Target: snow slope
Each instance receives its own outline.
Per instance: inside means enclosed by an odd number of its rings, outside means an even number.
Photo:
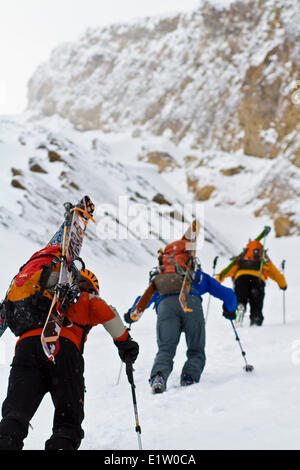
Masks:
[[[282,325],[282,294],[274,283],[269,283],[265,303],[265,325],[261,328],[250,328],[247,323],[239,332],[240,338],[247,355],[248,362],[255,366],[254,372],[247,374],[242,368],[244,364],[230,324],[221,316],[221,303],[212,298],[207,323],[207,364],[200,383],[188,389],[179,387],[180,369],[185,360],[185,346],[183,337],[178,349],[173,372],[169,380],[167,394],[152,396],[148,383],[148,375],[156,352],[155,335],[155,311],[148,310],[139,322],[133,326],[132,335],[140,343],[141,351],[135,367],[136,390],[142,434],[143,450],[169,449],[299,449],[299,372],[300,362],[297,355],[300,337],[300,324],[298,312],[299,294],[295,280],[297,267],[294,257],[297,239],[289,241],[288,247],[279,240],[271,240],[270,245],[274,261],[278,263],[283,255],[287,260],[287,277],[290,289],[286,292],[287,324]],[[123,369],[120,382],[117,386],[120,363],[116,350],[105,330],[100,325],[91,332],[85,349],[86,371],[86,414],[84,425],[86,435],[81,450],[117,450],[138,449],[130,388]],[[113,265],[91,259],[91,265],[100,276],[103,298],[116,305],[120,312],[126,312],[135,296],[146,286],[148,265],[137,267],[129,264]],[[46,397],[31,423],[33,427],[26,441],[25,449],[43,449],[43,443],[50,434],[53,408],[50,398]],[[16,338],[7,331],[1,342],[2,359],[0,367],[1,387],[0,400],[5,397],[7,376]],[[10,267],[12,263],[7,247],[7,239],[1,232],[1,252],[4,258],[4,265]],[[17,247],[24,254],[29,255],[35,246],[19,237]],[[2,291],[8,282],[1,270],[1,285]],[[207,268],[211,259],[211,254],[205,258]],[[225,259],[219,260],[220,266],[224,266]],[[204,297],[204,309],[208,299]],[[15,252],[16,261],[20,254]]]
[[[156,240],[159,236],[155,222],[147,216],[147,210],[158,213],[161,207],[152,200],[160,191],[162,182],[156,171],[149,166],[125,165],[110,158],[110,147],[104,145],[95,151],[86,147],[84,138],[78,143],[66,137],[67,132],[63,133],[53,125],[54,131],[38,123],[29,123],[23,116],[14,118],[0,117],[1,184],[2,190],[0,223],[42,244],[51,237],[60,222],[64,202],[68,200],[74,202],[87,193],[93,198],[97,208],[98,224],[90,229],[89,236],[92,241],[91,247],[95,252],[126,259],[130,259],[137,263],[144,257],[144,250],[154,254],[159,247]],[[122,197],[127,197],[127,205],[131,204],[135,218],[140,218],[142,227],[130,231],[130,223],[134,218],[119,202]],[[173,204],[178,196],[177,191],[165,182],[164,187],[164,196]],[[120,232],[128,226],[128,238],[120,243],[115,243],[113,230]],[[154,232],[155,237],[145,244],[143,238],[142,228]],[[77,134],[70,131],[71,139]],[[139,247],[132,242],[137,239]],[[126,147],[122,152],[126,156]],[[120,212],[121,207],[125,213]]]
[[[262,328],[250,328],[247,320],[239,333],[248,361],[256,368],[250,375],[243,370],[244,363],[230,323],[222,317],[221,302],[212,298],[207,323],[207,364],[200,382],[187,389],[179,387],[181,367],[185,360],[185,343],[183,337],[178,348],[173,372],[169,380],[167,393],[157,396],[151,394],[148,382],[149,374],[156,351],[155,330],[155,313],[151,308],[132,329],[132,336],[140,343],[140,353],[135,368],[136,390],[142,435],[143,449],[150,450],[169,449],[299,449],[300,328],[298,267],[299,237],[276,239],[272,231],[268,238],[269,256],[278,267],[285,258],[288,287],[286,294],[287,323],[283,326],[282,317],[283,294],[272,281],[268,283],[265,302],[265,322]],[[60,220],[61,207],[58,202],[67,195],[77,199],[78,192],[62,188],[57,177],[65,168],[61,162],[49,163],[44,153],[34,154],[48,170],[47,174],[36,175],[28,170],[28,149],[36,148],[36,142],[47,141],[48,133],[36,124],[19,123],[26,145],[19,145],[15,122],[1,132],[1,206],[0,243],[1,261],[0,280],[1,296],[6,292],[9,280],[20,266],[49,236]],[[117,386],[120,363],[116,349],[105,329],[100,326],[91,331],[85,350],[86,368],[86,414],[84,424],[85,436],[81,450],[131,450],[138,449],[130,388],[123,369],[120,382]],[[151,252],[144,250],[149,245],[135,238],[129,244],[121,240],[108,242],[99,238],[91,225],[82,254],[88,266],[99,275],[102,298],[117,307],[120,313],[126,312],[138,294],[142,292],[148,282],[148,271],[156,264],[154,244],[161,244],[154,240]],[[244,210],[236,208],[212,208],[208,203],[205,207],[205,219],[208,229],[212,228],[216,242],[213,246],[207,239],[199,253],[203,269],[211,274],[213,258],[219,254],[217,270],[223,268],[232,254],[240,251],[250,237],[256,236],[269,220],[254,218]],[[166,196],[176,198],[176,177],[172,174],[161,176],[144,164],[135,169],[136,162],[120,167],[118,163],[118,152],[105,143],[107,155],[103,158],[97,186],[93,186],[93,193],[113,198],[125,191],[128,178],[137,185],[139,180],[136,175],[151,175],[155,184],[155,191],[147,186],[143,193],[150,204],[153,193],[169,184]],[[44,441],[50,436],[53,407],[50,399],[47,395],[31,423],[33,427],[25,443],[25,449],[43,449]],[[0,402],[5,398],[9,368],[16,339],[8,330],[0,341]],[[64,156],[67,163],[70,147],[81,166],[86,162],[87,182],[92,181],[89,159],[97,159],[95,154],[82,152],[86,161],[79,155],[83,148],[84,135],[78,134],[79,144],[74,133],[72,143],[68,142]],[[23,183],[28,188],[26,192],[8,185],[11,166],[23,169]],[[33,196],[36,187],[47,191],[48,203],[53,211],[53,217],[48,216],[47,205],[42,196]],[[104,186],[107,181],[107,167],[112,171],[117,185],[113,191]],[[118,151],[131,148],[131,140],[119,147]],[[4,227],[5,215],[9,218],[10,228]],[[207,295],[202,299],[205,311],[208,299]],[[67,143],[68,133],[65,129],[63,142]],[[51,133],[57,137],[56,129],[52,128]],[[107,250],[113,246],[114,255]],[[227,254],[222,243],[229,247]],[[136,191],[144,189],[141,183]],[[17,211],[21,205],[24,212]]]

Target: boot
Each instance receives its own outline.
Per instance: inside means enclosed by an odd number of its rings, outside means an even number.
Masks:
[[[153,394],[162,393],[166,390],[166,383],[164,378],[159,371],[155,376],[150,379],[150,383],[152,391]]]

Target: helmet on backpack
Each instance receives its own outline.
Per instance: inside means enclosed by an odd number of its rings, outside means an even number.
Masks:
[[[88,292],[93,292],[97,294],[99,294],[99,283],[97,278],[94,273],[87,269],[85,269],[80,271],[81,277],[79,283],[81,289],[84,290]]]

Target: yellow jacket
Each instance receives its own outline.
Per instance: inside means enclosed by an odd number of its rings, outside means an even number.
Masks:
[[[275,266],[271,261],[269,257],[266,256],[267,260],[263,265],[261,276],[261,279],[265,282],[269,278],[276,282],[280,288],[286,288],[287,286],[286,280],[284,276]],[[260,271],[258,270],[240,269],[238,265],[238,258],[236,262],[227,274],[220,281],[220,276],[222,272],[215,277],[219,282],[223,282],[224,279],[228,277],[232,277],[233,281],[242,275],[249,275],[257,277],[260,277]]]

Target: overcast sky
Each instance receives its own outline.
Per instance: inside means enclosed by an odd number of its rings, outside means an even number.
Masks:
[[[137,17],[157,15],[177,11],[186,11],[197,7],[202,0],[0,0],[0,114],[17,114],[22,112],[26,105],[27,82],[39,63],[47,60],[52,49],[62,42],[76,39],[87,27],[127,21]]]

